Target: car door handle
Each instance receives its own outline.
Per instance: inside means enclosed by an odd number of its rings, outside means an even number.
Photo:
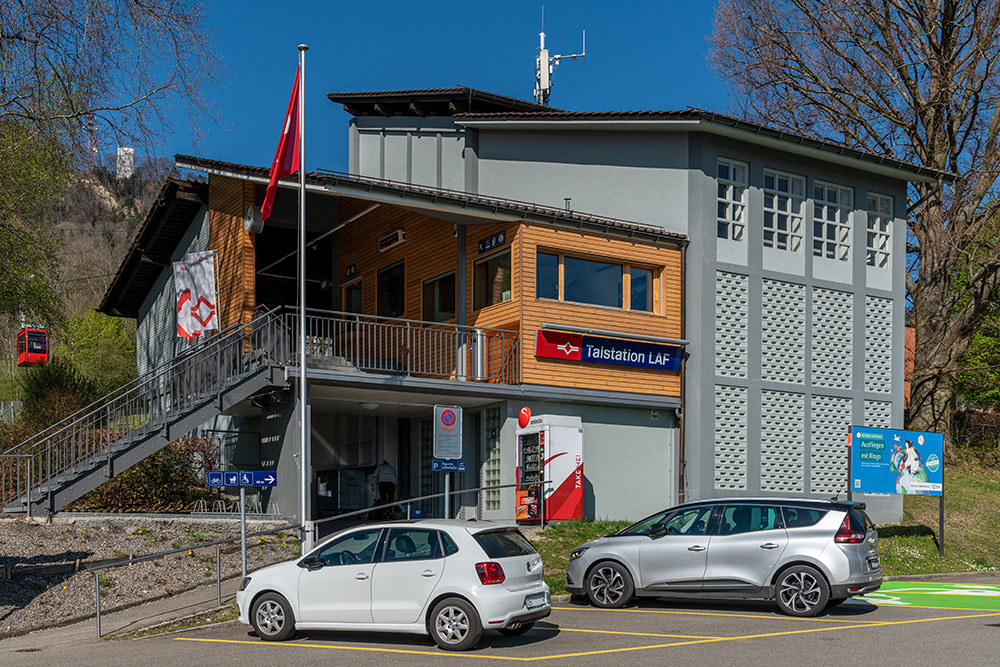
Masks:
[[[706,547],[699,545],[695,545],[688,548],[689,551],[697,552],[704,551]]]
[[[765,549],[774,549],[778,548],[779,545],[774,543],[766,543],[760,545],[760,548]]]
[[[367,574],[363,572],[360,572],[356,574],[355,578],[358,580],[365,580],[369,578]]]
[[[436,575],[437,574],[433,571],[428,569],[421,572],[421,576],[426,577],[432,577]]]

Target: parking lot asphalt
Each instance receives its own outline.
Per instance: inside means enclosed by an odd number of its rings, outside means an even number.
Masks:
[[[951,664],[986,665],[998,664],[995,647],[1000,636],[1000,582],[970,584],[955,582],[891,582],[881,602],[852,600],[817,617],[801,619],[781,615],[771,603],[755,601],[690,601],[665,599],[641,602],[621,610],[602,610],[576,603],[556,603],[551,616],[521,637],[511,638],[487,631],[476,650],[463,653],[440,651],[427,636],[352,632],[301,632],[293,641],[281,643],[261,642],[244,626],[230,625],[135,641],[104,641],[82,646],[47,646],[40,641],[33,651],[6,652],[0,643],[0,664],[99,664],[103,667],[218,664],[265,665],[381,665],[404,662],[409,666],[494,662],[531,662],[548,664],[603,665],[626,661],[633,665],[659,665],[667,662],[712,665],[842,665],[853,660],[910,666]],[[944,598],[951,605],[946,607],[928,603]]]

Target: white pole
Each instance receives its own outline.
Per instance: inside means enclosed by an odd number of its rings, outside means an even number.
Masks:
[[[300,431],[299,435],[300,447],[300,493],[299,514],[303,527],[303,553],[310,551],[313,545],[309,502],[311,481],[310,470],[310,447],[308,421],[308,390],[306,356],[306,258],[305,175],[306,171],[304,130],[305,112],[304,102],[305,78],[305,53],[309,47],[305,44],[299,44],[299,56],[298,123],[300,147],[299,188],[299,242],[298,246],[299,266],[299,364],[300,371],[299,384]]]
[[[245,580],[247,574],[246,533],[246,487],[240,486],[240,508],[241,530],[241,566],[242,576]]]
[[[450,511],[450,480],[451,476],[450,472],[445,472],[444,489],[445,494],[444,499],[444,518],[446,519],[451,518]]]

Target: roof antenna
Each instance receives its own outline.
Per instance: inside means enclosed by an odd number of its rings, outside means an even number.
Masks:
[[[550,56],[548,50],[545,46],[544,17],[544,5],[542,11],[542,32],[539,33],[540,39],[539,53],[536,59],[536,82],[534,92],[534,98],[536,103],[548,106],[552,85],[552,75],[559,65],[561,60],[585,59],[586,53],[585,29],[583,33],[583,45],[582,52],[577,54]]]

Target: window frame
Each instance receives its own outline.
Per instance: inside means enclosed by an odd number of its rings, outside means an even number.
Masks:
[[[377,317],[383,317],[393,319],[400,319],[405,317],[406,313],[406,278],[405,259],[401,259],[381,267],[376,273],[376,305],[375,309]],[[382,277],[385,272],[398,266],[402,268],[401,276],[402,282],[402,312],[397,315],[382,315],[381,292]]]
[[[710,532],[711,536],[725,537],[764,532],[772,530],[784,530],[785,524],[783,506],[775,504],[752,502],[743,503],[735,502],[722,502],[717,505],[712,528]],[[725,511],[730,508],[744,507],[752,511],[753,508],[768,508],[774,511],[775,518],[774,525],[769,528],[751,528],[737,532],[722,532],[722,527]]]
[[[659,316],[662,308],[661,299],[657,298],[662,287],[661,283],[663,266],[637,263],[612,257],[594,256],[538,246],[535,252],[535,260],[536,286],[534,298],[537,300],[555,302],[654,315]],[[616,306],[565,299],[565,283],[566,275],[564,259],[571,258],[605,263],[620,266],[622,270],[622,306]],[[558,298],[539,295],[538,284],[538,257],[542,254],[558,257]],[[648,289],[650,304],[649,310],[631,308],[631,272],[633,268],[650,271],[650,283]]]
[[[866,210],[867,214],[866,227],[866,266],[882,269],[890,269],[892,262],[892,251],[891,246],[894,221],[894,212],[895,200],[893,196],[875,192],[868,192],[866,196]],[[888,213],[883,217],[880,211],[882,202],[888,202]],[[875,203],[874,211],[871,204],[874,199]]]
[[[340,308],[342,312],[354,314],[363,314],[364,308],[362,278],[358,277],[348,282],[344,283],[340,286],[341,293],[340,295],[341,299]],[[360,310],[356,311],[350,310],[347,306],[347,292],[357,287],[361,291]]]
[[[378,563],[404,563],[417,561],[442,560],[446,557],[440,531],[436,529],[409,527],[395,527],[385,529],[386,531],[383,541],[379,558]],[[395,531],[405,532],[403,533],[418,532],[431,534],[428,540],[429,544],[432,540],[437,543],[437,556],[432,555],[424,557],[388,559],[387,555],[392,537]]]
[[[425,280],[421,284],[421,319],[426,322],[441,323],[456,319],[457,315],[458,296],[457,289],[457,271],[453,269]],[[428,285],[435,283],[449,276],[453,276],[453,302],[455,310],[450,317],[443,319],[435,319],[427,317],[427,310],[426,289]],[[437,291],[434,298],[438,298]],[[434,312],[438,312],[435,305]]]
[[[476,259],[473,263],[473,310],[476,311],[509,302],[513,300],[513,288],[514,284],[513,275],[513,258],[511,245],[490,254]],[[493,303],[478,304],[477,299],[479,295],[479,288],[478,267],[500,257],[506,253],[509,260],[508,270],[510,273],[510,286],[508,290],[509,295],[507,299],[502,298],[503,291],[501,291],[501,300]]]
[[[854,189],[829,181],[815,180],[813,184],[813,256],[836,261],[850,262],[852,241],[851,220],[854,207]],[[831,191],[836,193],[837,202],[830,202],[828,198]],[[817,189],[822,189],[823,199],[816,198]],[[846,204],[841,203],[841,196],[846,193],[848,199]],[[828,238],[831,228],[835,234],[833,240]],[[834,220],[827,219],[831,210],[834,212]],[[832,252],[833,256],[828,256]]]
[[[762,242],[764,247],[784,252],[801,253],[804,241],[804,234],[807,179],[803,176],[766,167],[763,174],[762,189],[763,193]],[[787,216],[786,229],[780,229],[779,219],[782,215]],[[782,178],[788,182],[787,192],[778,188]],[[781,197],[788,200],[786,210],[779,207]],[[793,191],[795,182],[801,184],[800,193],[796,195]],[[768,177],[772,178],[772,187],[766,187]],[[773,204],[768,208],[767,201],[770,196]],[[794,213],[796,200],[798,204],[798,213]],[[768,224],[768,215],[772,216],[771,224]],[[769,242],[768,234],[772,235]]]
[[[719,156],[717,160],[716,178],[717,186],[717,238],[740,243],[744,242],[746,238],[748,191],[749,187],[749,164],[741,161]],[[737,167],[743,169],[743,181],[736,180],[733,175]],[[724,166],[728,167],[729,177],[723,177],[720,170]],[[736,188],[740,188],[739,198],[734,197]],[[725,226],[725,234],[721,233]]]
[[[373,564],[381,562],[382,555],[384,550],[384,542],[388,531],[384,528],[373,528],[369,526],[335,538],[317,547],[311,552],[298,560],[300,564],[309,558],[318,558],[324,561],[324,567],[334,567],[348,565],[355,565],[359,563],[331,563],[324,560],[321,555],[325,550],[334,546],[340,542],[360,533],[377,530],[379,533],[376,539],[371,561],[362,564]]]

